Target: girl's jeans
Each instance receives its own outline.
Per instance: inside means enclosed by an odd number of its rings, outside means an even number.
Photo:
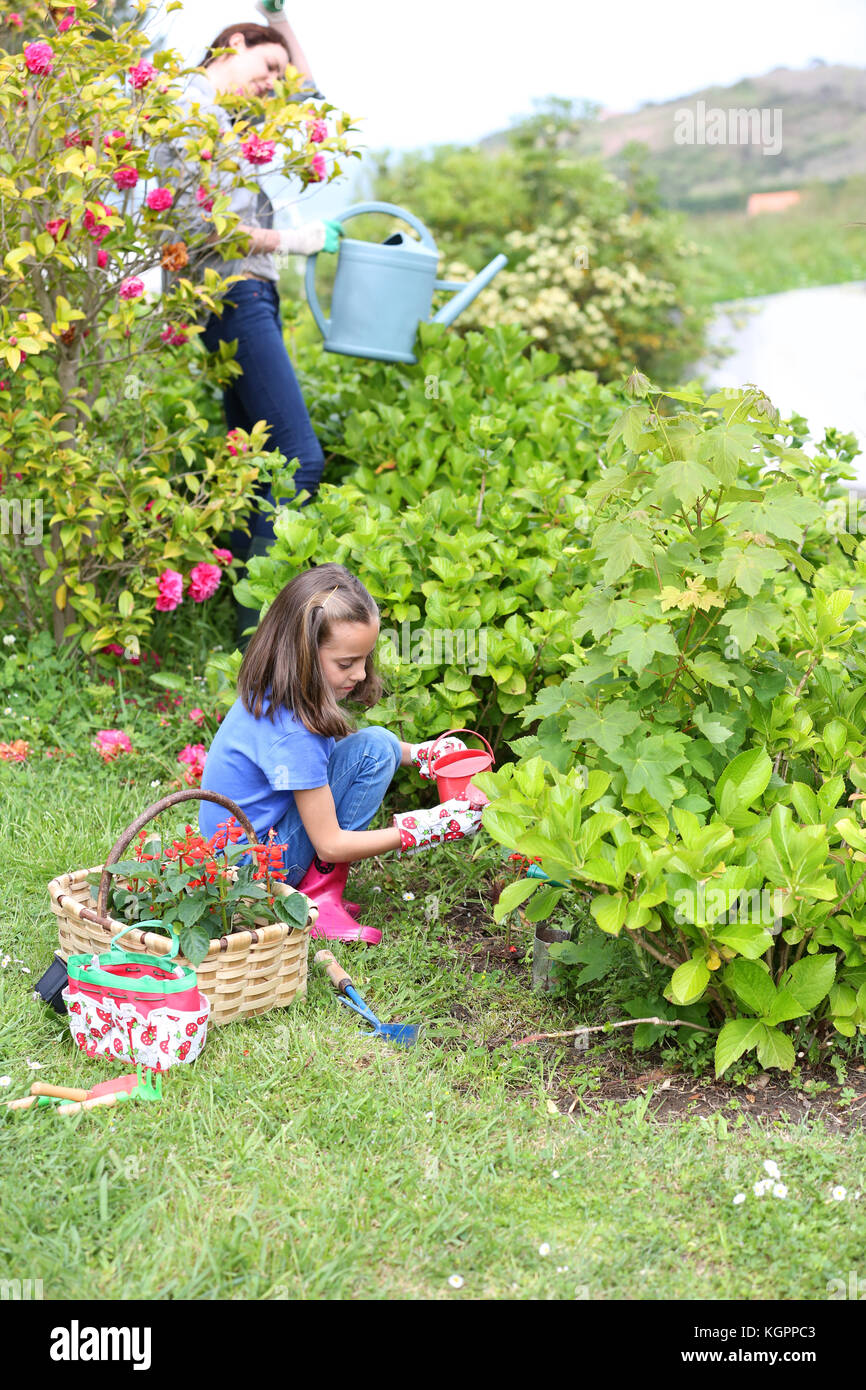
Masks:
[[[270,281],[240,280],[225,293],[222,316],[210,315],[201,341],[209,351],[215,351],[220,341],[237,341],[236,360],[244,372],[222,394],[228,430],[239,428],[249,431],[261,419],[270,427],[268,446],[281,451],[289,463],[297,457],[299,465],[294,477],[296,494],[303,490],[315,494],[323,472],[324,455],[309,418],[307,409],[283,340],[277,288]],[[230,549],[241,557],[252,544],[252,553],[261,553],[263,547],[253,545],[257,537],[266,542],[274,540],[273,513],[257,513],[249,518],[251,541],[241,531],[233,532]],[[267,481],[256,485],[256,496],[275,501]]]
[[[354,733],[337,742],[328,762],[328,783],[332,791],[339,825],[343,830],[367,830],[401,761],[400,741],[391,731],[379,726],[371,726]],[[284,860],[288,885],[297,887],[311,865],[315,852],[293,800],[289,809],[275,827],[277,843],[285,845]]]

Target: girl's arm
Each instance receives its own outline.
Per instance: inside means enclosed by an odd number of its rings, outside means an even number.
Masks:
[[[264,4],[260,4],[258,8],[265,15],[268,25],[283,34],[288,44],[291,57],[291,63],[298,71],[309,78],[311,82],[315,85],[310,65],[291,26],[280,6],[280,13],[272,13]]]
[[[340,827],[330,786],[326,785],[315,789],[294,791],[295,802],[302,822],[318,857],[328,863],[351,862],[399,849],[401,844],[400,831],[396,828],[360,831],[345,830]]]

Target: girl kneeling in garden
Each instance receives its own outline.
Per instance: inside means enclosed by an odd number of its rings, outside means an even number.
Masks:
[[[363,584],[343,566],[328,563],[301,573],[278,593],[250,641],[237,677],[239,696],[220,725],[207,756],[201,788],[225,794],[244,810],[261,841],[273,826],[278,844],[283,845],[286,881],[316,902],[320,911],[312,934],[333,940],[379,942],[381,931],[357,922],[358,904],[341,902],[350,863],[393,850],[406,854],[475,834],[481,822],[481,810],[463,800],[393,816],[391,828],[367,830],[398,767],[412,764],[429,781],[428,754],[432,742],[410,745],[382,726],[370,726],[354,732],[338,704],[350,697],[369,709],[383,692],[372,662],[379,631],[379,611]],[[214,834],[222,809],[205,801],[200,808],[200,829],[207,838]],[[439,741],[439,754],[464,745],[457,738]]]

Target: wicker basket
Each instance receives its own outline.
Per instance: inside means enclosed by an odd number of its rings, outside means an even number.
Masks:
[[[199,988],[211,1003],[211,1023],[221,1025],[285,1006],[306,993],[309,934],[319,910],[311,902],[308,920],[301,929],[283,923],[267,924],[253,930],[237,931],[212,942],[207,956],[196,969]],[[70,954],[106,951],[111,937],[123,929],[124,924],[105,915],[110,876],[107,868],[118,861],[139,830],[159,813],[183,799],[211,800],[228,809],[242,826],[250,844],[258,843],[254,830],[241,809],[228,798],[210,791],[191,790],[175,792],[147,808],[117,840],[103,865],[59,875],[48,885],[52,908],[58,918],[60,949],[65,959]],[[169,939],[156,933],[131,930],[125,940],[140,943],[144,950],[157,956],[169,953]],[[95,910],[92,905],[88,873],[102,871]],[[285,895],[298,891],[279,882],[273,886],[277,893]],[[191,965],[180,953],[175,963]]]

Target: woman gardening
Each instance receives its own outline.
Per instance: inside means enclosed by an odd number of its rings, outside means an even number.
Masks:
[[[357,921],[358,904],[341,901],[350,863],[387,852],[412,853],[474,834],[481,824],[482,793],[473,791],[472,801],[453,799],[433,808],[396,814],[389,829],[368,830],[398,766],[415,765],[424,779],[432,780],[427,760],[433,740],[409,745],[381,726],[354,731],[339,705],[350,697],[368,709],[383,692],[372,662],[379,631],[378,607],[360,581],[341,565],[328,563],[301,573],[278,593],[250,641],[237,677],[239,696],[220,725],[206,758],[201,788],[223,793],[243,808],[260,840],[274,827],[277,843],[284,846],[286,881],[315,901],[320,911],[312,934],[334,940],[379,943],[382,932]],[[203,801],[198,819],[204,837],[215,834],[220,807]],[[439,740],[438,753],[466,746],[456,737]]]
[[[262,419],[270,426],[270,447],[280,450],[287,460],[298,459],[294,495],[316,493],[324,467],[324,454],[316,436],[283,339],[274,253],[308,255],[319,251],[336,252],[343,229],[335,222],[311,221],[293,229],[273,229],[273,206],[259,180],[255,189],[221,179],[211,179],[213,191],[230,194],[230,210],[241,218],[238,230],[248,235],[248,251],[241,259],[223,259],[216,250],[196,259],[194,270],[200,276],[209,264],[225,276],[241,276],[224,295],[222,314],[209,316],[201,339],[208,351],[216,351],[221,342],[236,342],[236,360],[243,372],[222,393],[227,429],[249,430]],[[222,131],[231,131],[232,119],[219,100],[226,92],[263,96],[285,75],[289,62],[311,81],[307,94],[315,91],[307,60],[286,19],[274,19],[267,25],[247,23],[229,25],[212,41],[203,63],[204,71],[191,76],[182,99],[214,115]],[[173,145],[157,151],[157,164],[184,171],[176,206],[180,214],[201,225],[201,165]],[[250,519],[251,536],[233,532],[231,550],[246,559],[265,553],[274,536],[271,513],[256,512]],[[257,618],[254,610],[239,610],[238,637]],[[256,178],[256,168],[238,150],[245,177]],[[266,482],[256,489],[259,498],[275,501]]]

